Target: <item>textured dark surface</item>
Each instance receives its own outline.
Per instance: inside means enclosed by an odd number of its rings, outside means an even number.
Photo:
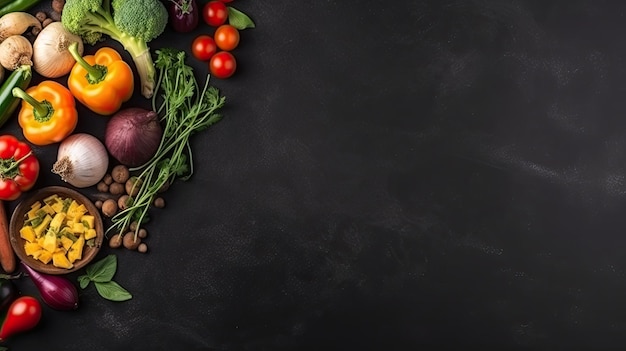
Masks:
[[[135,296],[130,302],[114,303],[101,299],[92,287],[81,292],[81,308],[73,313],[46,310],[40,327],[9,341],[13,350],[413,350],[438,346],[496,345],[507,348],[622,347],[626,344],[625,265],[626,113],[626,3],[615,1],[524,1],[502,0],[448,1],[238,1],[230,3],[253,17],[258,28],[242,31],[238,72],[233,79],[212,81],[228,98],[224,121],[193,138],[196,174],[188,183],[175,183],[166,196],[168,206],[150,222],[149,255],[104,249],[101,254],[118,253],[119,267],[115,279]],[[188,48],[194,35],[212,30],[205,27],[185,36],[166,33],[150,45]],[[105,119],[82,112],[79,128],[100,136]],[[55,157],[56,147],[38,148],[45,172]],[[39,185],[60,183],[52,174],[43,174]],[[34,292],[26,279],[19,282],[24,292]],[[195,62],[200,80],[207,69]],[[146,103],[139,97],[128,105]],[[4,130],[17,132],[15,123]]]

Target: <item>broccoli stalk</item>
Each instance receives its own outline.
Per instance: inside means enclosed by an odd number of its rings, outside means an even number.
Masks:
[[[164,5],[158,0],[112,0],[111,4],[109,0],[66,0],[61,20],[67,30],[82,37],[83,41],[92,45],[104,39],[103,35],[107,36],[114,40],[118,41],[131,56],[135,64],[141,84],[141,94],[148,99],[154,94],[156,69],[147,43],[162,33],[167,23],[168,14]]]

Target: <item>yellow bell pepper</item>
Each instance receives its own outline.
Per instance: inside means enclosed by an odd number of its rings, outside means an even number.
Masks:
[[[22,99],[22,105],[18,115],[18,122],[23,132],[24,137],[33,144],[41,146],[59,142],[64,139],[74,131],[78,121],[78,115],[74,98],[70,91],[64,86],[52,80],[41,81],[39,85],[33,86],[24,91],[18,87],[13,88],[12,92],[14,96]]]
[[[72,43],[69,47],[69,51],[76,61],[68,77],[68,87],[77,100],[94,112],[101,115],[110,115],[118,111],[121,107],[122,103],[128,101],[132,96],[134,89],[134,78],[132,69],[122,58],[115,49],[108,47],[102,47],[93,55],[81,57],[78,52],[76,43]]]

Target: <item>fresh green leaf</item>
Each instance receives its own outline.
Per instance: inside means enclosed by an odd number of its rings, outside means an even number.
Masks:
[[[132,295],[128,291],[122,287],[117,283],[113,281],[109,281],[107,282],[95,282],[95,285],[98,292],[103,298],[113,301],[125,301],[131,299]]]
[[[248,28],[255,28],[254,22],[246,14],[241,11],[229,6],[228,9],[228,18],[229,24],[238,29],[238,30],[242,30]]]
[[[106,282],[112,280],[117,268],[117,258],[114,254],[110,254],[104,258],[92,264],[86,268],[86,272],[90,280],[96,282]]]
[[[82,275],[77,278],[79,283],[79,287],[80,285],[81,289],[85,289],[89,284],[91,281],[88,275]]]

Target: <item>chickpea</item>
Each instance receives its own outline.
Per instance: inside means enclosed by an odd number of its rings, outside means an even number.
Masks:
[[[111,170],[111,175],[114,181],[118,183],[125,183],[130,177],[129,169],[126,166],[122,165],[117,165]]]
[[[97,184],[97,189],[100,193],[101,192],[105,193],[109,191],[109,185],[105,183],[107,182],[101,181]]]
[[[165,201],[162,197],[158,197],[154,199],[153,204],[156,208],[164,208],[165,206]]]
[[[135,237],[135,233],[130,231],[125,234],[124,233],[123,242],[123,246],[128,249],[131,250],[136,250],[141,243],[141,239],[137,237],[136,239]]]
[[[114,195],[120,195],[124,193],[125,192],[124,185],[125,184],[114,182],[109,186],[109,192]]]
[[[121,247],[122,243],[122,236],[118,234],[112,236],[109,241],[109,247],[113,248],[117,248]]]
[[[121,210],[127,209],[129,205],[131,200],[129,195],[125,194],[124,194],[120,196],[118,200],[118,208]]]
[[[105,184],[110,185],[113,183],[113,179],[111,175],[111,174],[106,173],[102,180]]]
[[[137,249],[140,253],[146,253],[148,249],[148,248],[147,244],[142,242],[143,243],[140,243]]]
[[[101,209],[104,216],[108,217],[112,217],[116,214],[118,210],[118,206],[117,202],[113,199],[108,199],[104,201],[102,205],[102,209]]]
[[[135,177],[130,177],[125,183],[125,192],[131,196],[136,196],[138,193],[141,186],[141,181],[139,178]]]

